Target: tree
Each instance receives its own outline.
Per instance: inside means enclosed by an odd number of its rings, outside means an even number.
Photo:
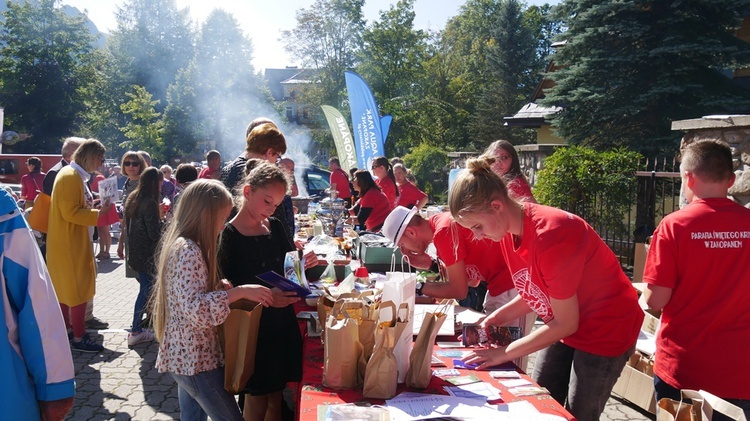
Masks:
[[[526,130],[512,129],[504,125],[503,117],[512,115],[524,105],[534,89],[540,73],[543,69],[537,55],[538,40],[533,29],[524,18],[520,3],[516,0],[503,0],[501,4],[492,39],[488,47],[486,60],[488,67],[486,74],[487,80],[479,96],[479,104],[472,120],[470,127],[475,139],[475,144],[482,149],[494,140],[500,138],[508,140],[514,144],[531,142],[533,133]]]
[[[358,71],[368,83],[378,99],[383,100],[409,94],[421,69],[421,65],[426,47],[425,41],[427,36],[424,31],[412,29],[415,15],[413,10],[414,0],[399,0],[395,6],[391,6],[388,10],[380,12],[380,20],[375,22],[365,30],[363,37],[363,47],[360,53],[362,58]]]
[[[203,24],[196,39],[195,56],[188,67],[170,88],[165,117],[175,118],[183,123],[168,122],[165,137],[166,145],[178,145],[181,141],[186,143],[171,149],[189,152],[184,146],[193,146],[198,142],[207,142],[209,149],[218,149],[228,156],[244,149],[244,135],[247,123],[270,108],[268,100],[259,87],[259,82],[251,62],[253,55],[252,42],[243,34],[238,21],[229,13],[215,9]]]
[[[340,93],[345,88],[344,72],[355,67],[357,53],[360,47],[365,24],[362,12],[363,0],[317,0],[309,9],[301,9],[296,12],[297,25],[293,29],[282,32],[282,39],[288,52],[294,57],[302,61],[303,65],[320,70],[320,87],[323,92],[321,104],[310,104],[316,109],[323,104],[336,105],[341,103]]]
[[[619,145],[628,146],[645,154],[674,153],[680,135],[669,130],[671,121],[711,114],[736,113],[750,111],[750,91],[732,83],[720,69],[747,67],[750,63],[750,46],[733,35],[741,22],[741,14],[748,4],[745,0],[684,0],[677,6],[666,0],[619,1],[609,0],[566,0],[559,8],[560,16],[568,30],[561,38],[567,43],[555,55],[556,64],[563,68],[549,75],[555,82],[542,104],[562,106],[564,110],[556,115],[553,122],[561,136],[574,144],[590,145],[602,149]]]
[[[57,7],[57,0],[41,0],[38,4],[10,2],[0,34],[0,92],[5,110],[5,126],[19,132],[31,135],[30,139],[15,146],[16,152],[59,153],[60,140],[75,133],[81,123],[81,118],[94,91],[93,83],[97,80],[94,64],[93,38],[85,27],[86,16],[68,17]]]
[[[126,94],[130,100],[124,103],[121,108],[124,114],[130,118],[129,122],[121,129],[128,141],[122,146],[132,150],[147,150],[151,155],[153,160],[157,161],[165,159],[163,147],[163,123],[160,118],[161,115],[156,110],[159,100],[152,100],[152,96],[143,86],[133,86],[133,91]]]
[[[438,148],[431,147],[426,143],[422,143],[403,157],[405,166],[409,168],[415,176],[421,189],[432,198],[444,201],[447,199],[448,180],[447,173],[447,167],[449,160],[446,152]]]

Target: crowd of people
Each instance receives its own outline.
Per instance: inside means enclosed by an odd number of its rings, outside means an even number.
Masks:
[[[74,374],[69,350],[100,353],[104,348],[85,331],[108,325],[93,316],[97,260],[110,259],[110,226],[120,224],[117,254],[139,286],[127,345],[159,341],[156,368],[176,381],[181,418],[194,419],[280,420],[285,408],[281,394],[288,383],[302,380],[302,341],[293,307],[298,297],[264,285],[255,275],[271,270],[282,273],[286,254],[299,248],[294,241],[294,162],[283,155],[288,147],[283,133],[273,121],[261,117],[248,124],[245,151],[222,167],[219,151],[207,152],[207,166],[200,171],[190,164],[154,167],[147,151],[127,151],[111,172],[122,192],[122,210],[111,199],[99,200],[97,190],[104,178],[105,147],[96,139],[68,138],[62,146],[62,161],[45,174],[35,158],[28,159],[29,173],[22,181],[22,197],[32,203],[38,190],[51,195],[46,247],[35,253],[2,252],[19,266],[35,270],[2,272],[4,277],[18,276],[24,289],[7,288],[8,302],[29,304],[16,306],[18,323],[30,318],[36,327],[16,341],[30,343],[43,351],[19,359],[0,358],[6,369],[31,373],[8,395],[47,419],[62,419],[72,403]],[[580,420],[598,420],[619,374],[633,353],[644,315],[636,292],[612,251],[584,220],[568,212],[538,204],[521,170],[515,147],[499,139],[476,159],[470,159],[450,189],[448,211],[424,218],[420,212],[428,200],[400,159],[375,158],[369,169],[343,170],[337,157],[329,158],[331,191],[346,202],[353,220],[363,230],[382,233],[400,249],[414,267],[440,273],[444,282],[417,284],[417,294],[438,298],[454,298],[487,314],[481,325],[518,326],[523,336],[506,347],[474,348],[464,359],[484,369],[512,360],[525,371],[528,354],[539,351],[531,377]],[[705,360],[704,355],[730,352],[738,362],[747,348],[750,322],[742,307],[750,297],[750,281],[741,263],[749,259],[750,211],[725,198],[734,179],[730,148],[716,142],[702,141],[684,147],[681,170],[689,206],[665,218],[656,231],[644,272],[647,305],[664,312],[657,340],[655,375],[657,397],[677,397],[682,388],[706,389],[748,410],[750,399],[743,386],[750,373],[746,364],[718,379],[719,365]],[[218,327],[227,319],[231,303],[244,299],[263,305],[254,371],[238,400],[224,389],[223,358]],[[8,193],[0,190],[1,233],[28,248],[33,239]],[[710,247],[703,234],[715,231],[740,233],[720,247]],[[722,278],[722,288],[706,288],[706,279]],[[319,263],[312,252],[304,259],[308,267]],[[99,253],[94,255],[93,231],[98,231]],[[712,267],[699,263],[711,252]],[[729,301],[731,305],[717,309],[714,303]],[[18,348],[12,341],[0,347]],[[537,317],[543,325],[532,329]]]

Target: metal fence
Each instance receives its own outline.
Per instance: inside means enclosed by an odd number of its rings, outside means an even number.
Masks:
[[[649,158],[638,163],[638,169],[631,177],[627,177],[630,205],[623,215],[616,215],[614,221],[611,216],[603,217],[611,209],[605,196],[600,192],[588,192],[585,205],[580,208],[584,210],[580,216],[587,220],[616,255],[626,270],[632,270],[636,243],[645,241],[652,233],[663,217],[679,208],[681,182],[679,171],[679,165],[674,158]]]

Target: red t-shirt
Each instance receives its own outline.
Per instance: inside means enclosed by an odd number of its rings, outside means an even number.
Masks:
[[[203,179],[211,179],[215,171],[221,171],[221,167],[218,168],[214,170],[207,166],[206,166],[201,169],[201,170],[198,176],[198,178]]]
[[[38,172],[40,173],[30,173],[22,176],[21,181],[21,196],[24,196],[27,202],[33,202],[37,195],[37,191],[43,191],[43,182],[45,177],[45,173]]]
[[[519,175],[509,182],[506,185],[510,197],[515,200],[521,202],[527,201],[534,198],[530,187],[528,183],[524,177]]]
[[[343,199],[347,199],[351,197],[351,192],[349,188],[349,180],[347,176],[345,171],[339,168],[331,172],[329,180],[331,185],[336,185],[336,190],[338,193],[338,197]]]
[[[623,272],[615,255],[588,224],[580,217],[558,209],[526,202],[524,206],[524,215],[521,244],[515,248],[513,235],[509,234],[502,239],[501,245],[516,288],[527,304],[547,324],[555,318],[550,302],[550,298],[561,300],[577,295],[579,310],[579,325],[577,331],[561,341],[565,344],[588,353],[609,357],[619,356],[635,344],[645,315],[639,305],[636,290]]]
[[[672,294],[662,313],[660,330],[657,334],[657,347],[654,372],[670,385],[677,388],[703,389],[723,398],[750,399],[748,352],[750,348],[750,274],[750,211],[726,198],[696,199],[686,207],[665,217],[654,233],[645,265],[643,278],[646,283],[672,289]]]
[[[465,265],[467,277],[470,281],[482,280],[488,282],[488,291],[491,296],[496,296],[513,288],[513,283],[505,261],[501,256],[500,243],[485,239],[481,240],[476,240],[471,230],[464,227],[454,221],[448,213],[440,213],[430,217],[429,222],[433,232],[433,243],[436,248],[438,256],[447,267],[463,260]]]
[[[399,190],[400,194],[397,199],[396,206],[403,206],[409,208],[416,206],[422,199],[426,197],[426,194],[420,190],[413,184],[410,182],[406,181],[403,185],[399,186]]]
[[[375,188],[370,188],[359,200],[360,208],[373,208],[365,223],[367,230],[372,231],[382,225],[392,209],[392,206],[383,192]]]
[[[377,179],[376,182],[382,191],[388,199],[391,206],[395,206],[397,198],[397,189],[395,184],[391,178],[386,176],[381,179]]]

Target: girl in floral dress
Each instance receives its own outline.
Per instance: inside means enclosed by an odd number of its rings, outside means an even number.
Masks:
[[[229,304],[240,299],[255,301],[267,307],[273,300],[271,290],[259,285],[244,285],[234,288],[225,280],[220,279],[217,264],[217,238],[231,209],[232,197],[223,184],[215,180],[197,180],[184,190],[180,205],[158,248],[158,274],[151,299],[153,327],[159,346],[156,364],[158,371],[170,373],[178,385],[178,398],[182,420],[206,420],[208,415],[214,420],[242,420],[242,416],[234,397],[224,390],[224,356],[220,346],[217,327],[225,321],[230,312]]]

